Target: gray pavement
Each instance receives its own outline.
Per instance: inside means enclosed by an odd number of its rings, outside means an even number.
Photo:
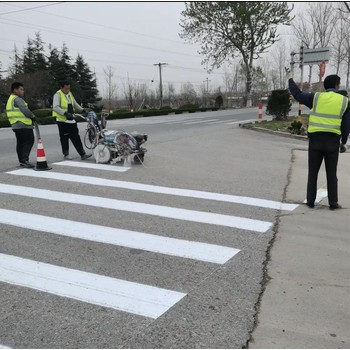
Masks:
[[[350,217],[350,189],[349,185],[350,163],[350,153],[340,154],[338,171],[339,201],[344,209],[333,211],[328,210],[328,197],[323,199],[318,207],[311,209],[304,205],[299,207],[294,211],[280,217],[276,235],[271,251],[266,273],[267,281],[258,312],[256,325],[248,348],[350,348]],[[298,202],[301,198],[305,198],[305,193],[307,174],[307,152],[303,150],[295,150],[285,197],[286,201]],[[326,188],[326,183],[324,167],[321,167],[318,188]]]

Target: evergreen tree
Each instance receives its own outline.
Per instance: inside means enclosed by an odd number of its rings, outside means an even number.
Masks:
[[[74,64],[75,72],[74,77],[75,81],[78,85],[74,95],[78,102],[79,103],[95,103],[97,95],[98,94],[96,80],[88,65],[79,53]]]
[[[23,73],[23,60],[21,56],[19,54],[16,45],[14,45],[14,54],[12,58],[11,58],[13,62],[9,67],[9,74],[12,79],[16,80],[16,77]]]

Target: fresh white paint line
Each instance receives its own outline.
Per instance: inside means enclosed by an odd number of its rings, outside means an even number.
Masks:
[[[95,177],[84,176],[51,172],[37,172],[30,169],[20,169],[8,172],[8,174],[35,177],[87,184],[134,190],[156,193],[196,198],[200,199],[220,201],[255,206],[273,209],[291,211],[297,208],[298,204],[290,204],[250,197],[238,196],[210,192],[167,187],[129,182],[114,180],[103,179]]]
[[[205,123],[213,121],[217,121],[219,119],[206,119],[204,120],[197,121],[187,122],[186,122],[182,124],[189,125],[196,124]]]
[[[234,216],[190,210],[150,204],[119,200],[107,198],[52,191],[24,186],[19,186],[4,184],[0,184],[0,193],[4,193],[34,198],[38,198],[48,200],[74,204],[86,205],[90,206],[117,210],[150,215],[188,221],[224,226],[259,232],[265,232],[273,226],[271,222],[262,221]]]
[[[214,263],[223,264],[239,252],[238,249],[222,246],[178,239],[144,233],[85,223],[21,212],[3,209],[0,209],[0,223],[42,232],[46,233],[50,233],[92,241],[148,251],[175,256]],[[20,216],[21,220],[17,220]]]
[[[0,254],[0,281],[34,289],[53,294],[123,311],[156,319],[164,313],[171,307],[183,298],[186,294],[127,281],[122,280],[100,275],[53,265],[36,261],[3,254]]]
[[[329,195],[328,194],[327,189],[321,188],[317,190],[316,199],[315,198],[315,203],[318,204],[325,198]],[[307,201],[305,198],[304,203],[308,202]]]
[[[259,120],[257,116],[255,119],[243,120],[230,122],[225,124],[230,125],[231,125],[243,123],[252,122],[259,122]],[[267,121],[272,120],[272,117],[270,116],[263,116],[263,119],[261,120],[265,120]],[[258,124],[257,125],[258,127]]]
[[[74,167],[85,168],[101,170],[105,170],[119,172],[125,172],[131,169],[130,167],[115,165],[100,164],[85,162],[65,161],[53,163],[51,164],[60,165]]]
[[[11,348],[0,344],[0,349],[11,349]],[[0,128],[0,130],[1,130],[1,129]]]

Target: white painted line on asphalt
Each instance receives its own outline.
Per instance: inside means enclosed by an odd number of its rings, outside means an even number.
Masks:
[[[252,122],[257,122],[261,121],[257,118],[254,119],[244,120],[237,121],[226,123],[227,125],[231,125],[243,123]],[[268,121],[272,120],[272,117],[268,116],[270,117],[265,116],[262,120],[264,120]]]
[[[324,198],[328,197],[328,193],[327,189],[321,188],[317,190],[316,198],[315,200],[315,204],[319,204]],[[307,203],[307,199],[305,199],[303,203]]]
[[[205,123],[213,121],[217,121],[219,119],[206,119],[204,120],[197,121],[187,122],[186,122],[182,124],[189,125],[196,124]]]
[[[265,232],[272,227],[272,223],[270,222],[220,214],[163,206],[136,202],[125,201],[107,198],[83,195],[46,190],[23,186],[19,186],[4,184],[0,184],[0,193],[5,193],[33,198],[37,198],[54,201],[111,209],[136,213],[139,214],[144,214],[175,219],[236,228],[258,232]]]
[[[291,204],[268,200],[250,197],[238,196],[210,192],[167,187],[130,182],[115,180],[103,179],[95,177],[84,176],[51,172],[37,172],[30,169],[20,169],[8,172],[8,174],[33,177],[59,180],[64,181],[82,183],[92,185],[104,186],[149,192],[195,198],[242,204],[280,210],[292,211],[299,206],[296,204]]]
[[[131,169],[130,167],[115,165],[100,164],[92,163],[87,163],[71,161],[64,161],[60,162],[56,162],[51,164],[60,165],[74,167],[85,168],[101,170],[105,170],[119,172],[125,172]]]
[[[100,275],[53,265],[36,261],[4,254],[0,254],[0,281],[7,283],[30,288],[57,295],[85,302],[156,319],[164,313],[171,307],[183,298],[186,294],[146,285],[122,280]]]
[[[220,264],[224,264],[240,251],[238,249],[211,244],[189,241],[133,231],[103,226],[39,215],[3,209],[0,209],[0,223],[42,232],[45,233],[50,233],[102,243],[149,251],[157,253],[203,261]],[[20,216],[21,220],[17,220]]]
[[[11,348],[0,344],[0,349],[11,349]],[[1,130],[1,129],[0,128],[0,130]]]

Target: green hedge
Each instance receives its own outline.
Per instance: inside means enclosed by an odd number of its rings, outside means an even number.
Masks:
[[[207,107],[202,107],[202,108],[195,104],[186,104],[181,106],[177,109],[173,109],[168,106],[164,106],[160,109],[145,109],[132,112],[127,109],[118,109],[109,114],[108,118],[109,120],[142,117],[156,116],[167,115],[170,113],[181,114],[185,112],[193,113],[199,111],[204,112],[210,110],[216,111],[219,108]],[[37,119],[37,123],[40,125],[44,125],[55,124],[56,122],[55,118],[52,115],[52,109],[38,109],[33,111],[33,112]],[[10,127],[7,117],[0,116],[0,127]],[[81,123],[81,120],[77,121]]]

